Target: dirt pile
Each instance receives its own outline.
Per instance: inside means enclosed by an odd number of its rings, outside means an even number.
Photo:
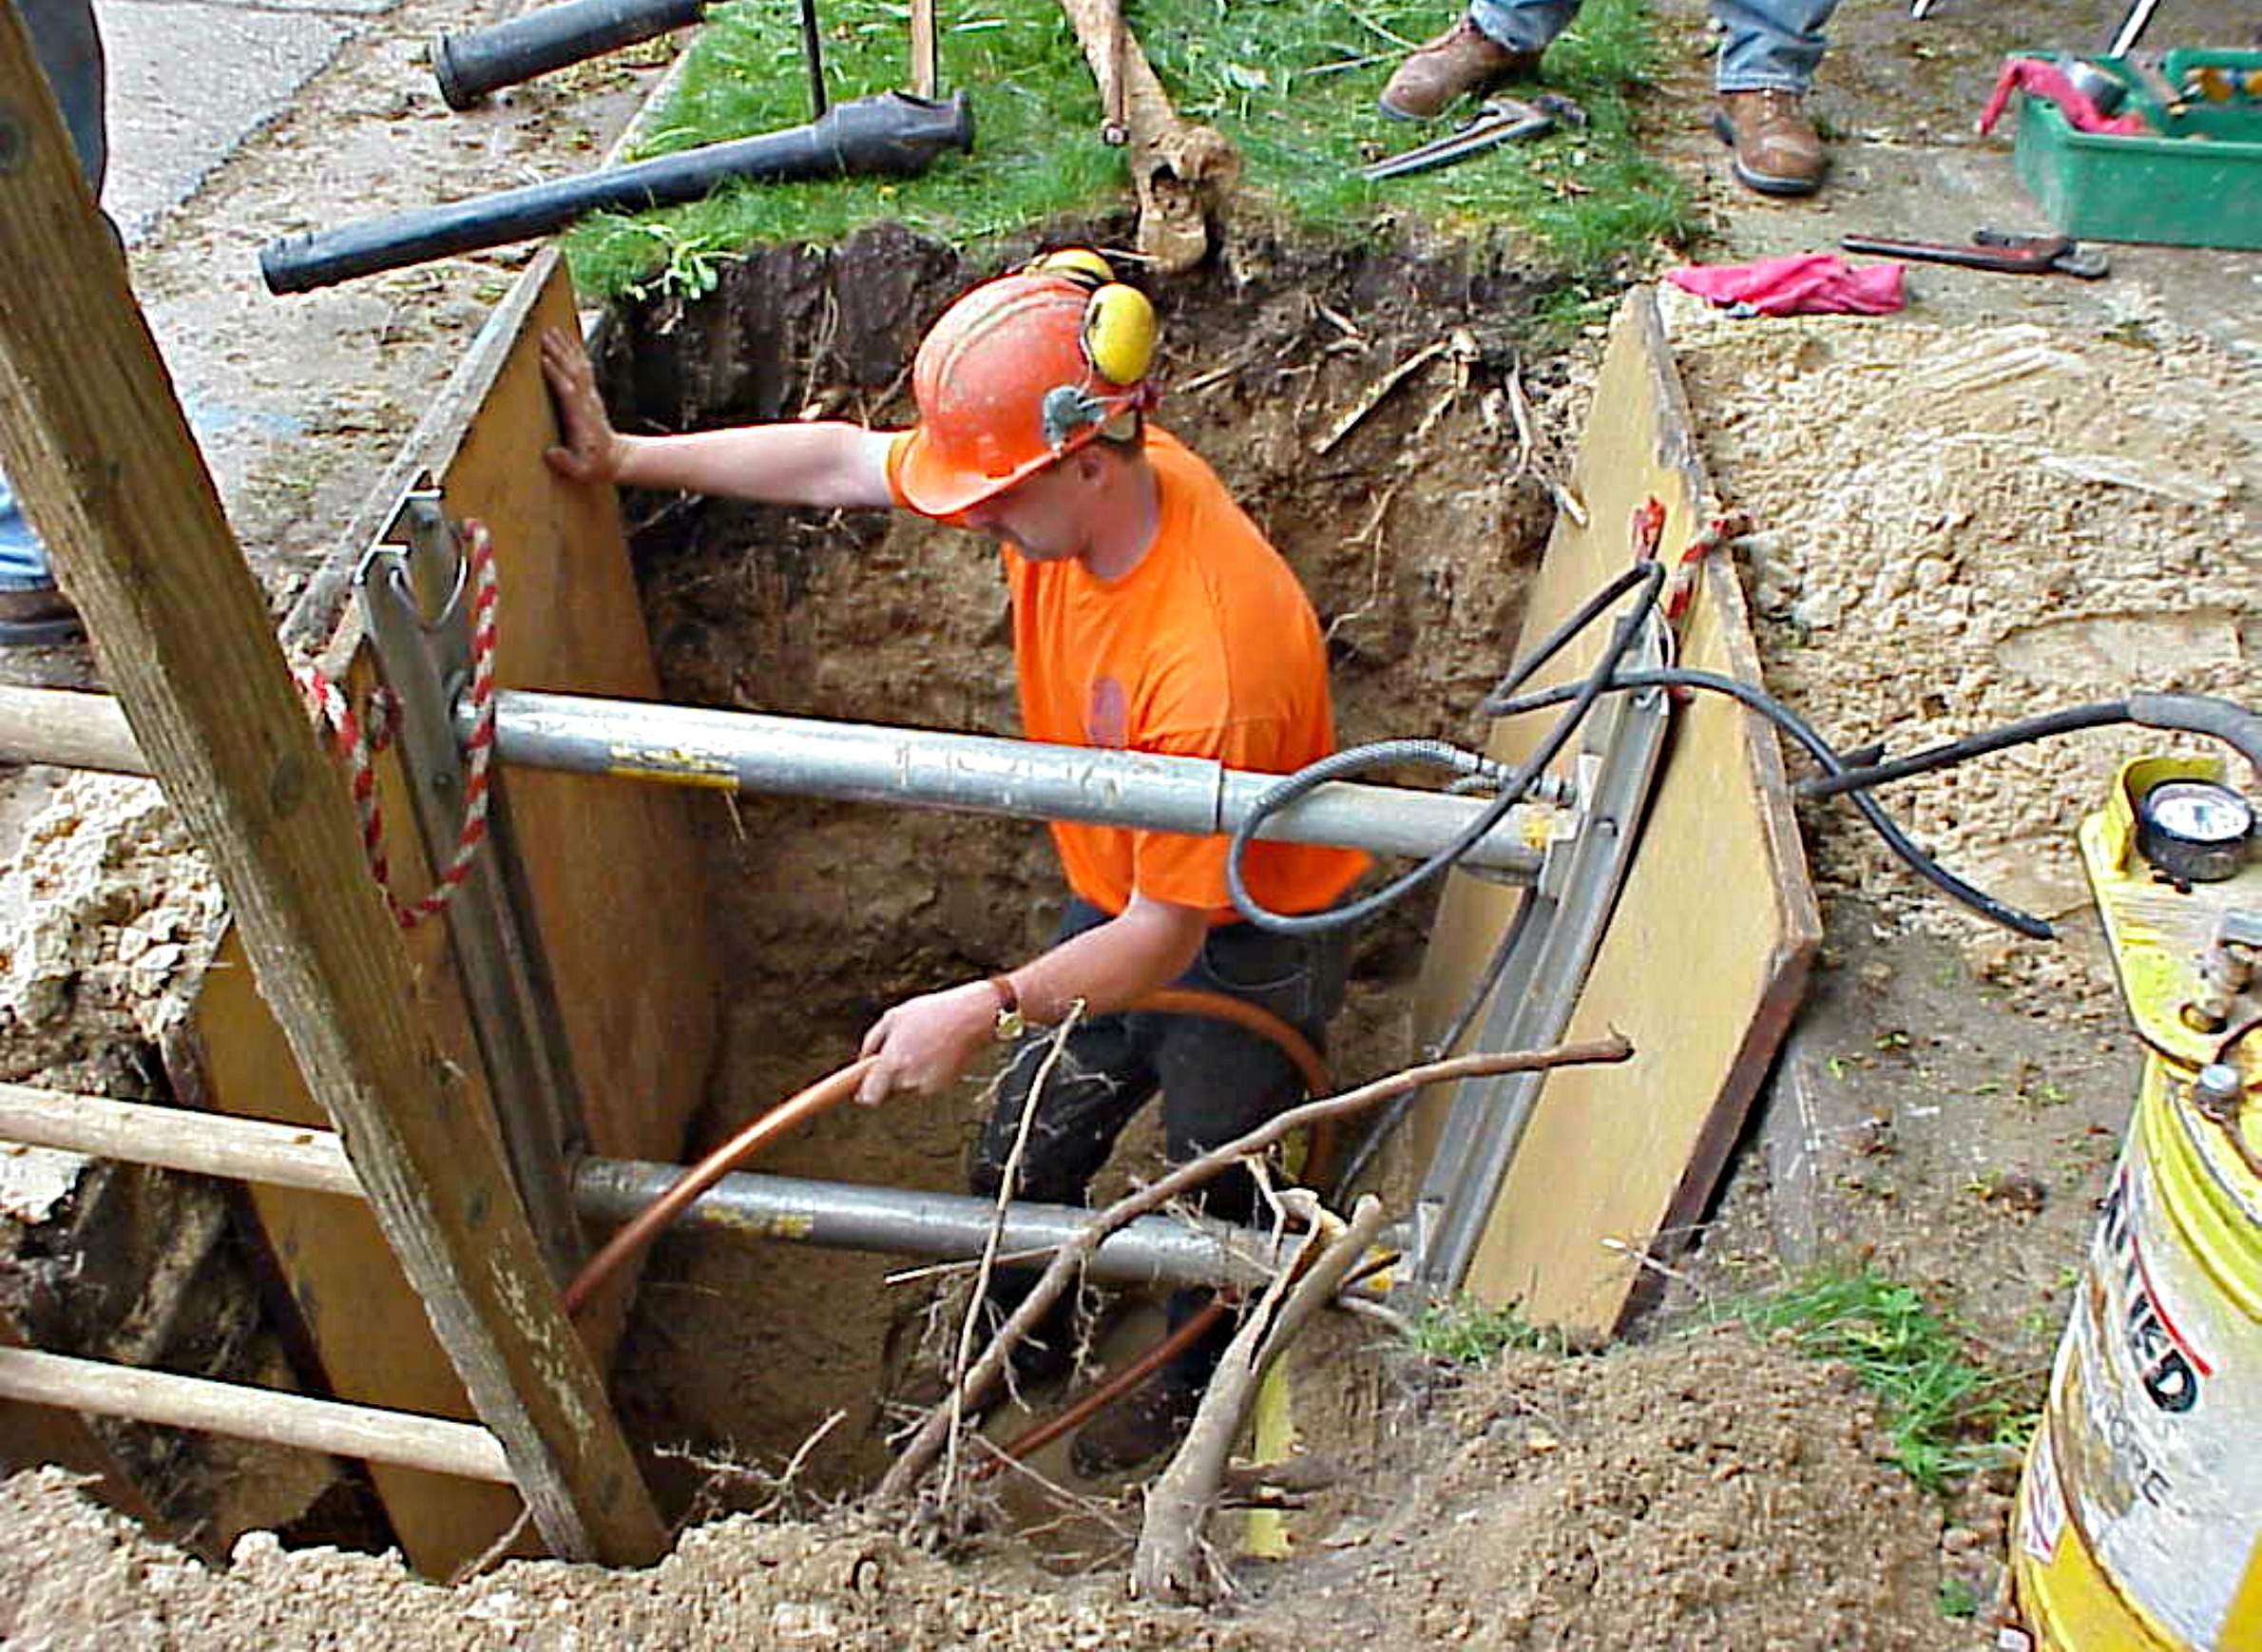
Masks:
[[[201,855],[151,782],[80,773],[68,778],[26,827],[16,856],[0,877],[0,912],[8,921],[0,941],[0,1078],[18,1081],[44,1072],[51,1083],[127,1095],[146,1093],[147,1078],[120,1090],[108,1067],[133,1046],[153,1044],[189,1007],[181,986],[200,978],[222,922],[222,896]]]
[[[1378,1479],[1367,1517],[1323,1540],[1332,1551],[1263,1584],[1261,1617],[1301,1624],[1313,1645],[1364,1645],[1390,1652],[1450,1644],[1592,1650],[1696,1644],[1728,1647],[1929,1648],[1956,1642],[1938,1612],[1940,1508],[1885,1463],[1873,1411],[1847,1375],[1722,1328],[1587,1357],[1519,1353],[1449,1393],[1429,1426],[1403,1441],[1404,1473]]]
[[[1740,543],[1769,685],[1844,747],[1882,738],[1896,756],[2038,713],[2148,689],[2220,695],[2252,704],[2262,691],[2262,619],[2252,599],[2262,573],[2262,429],[2253,413],[2262,368],[2138,313],[2104,335],[2030,325],[1960,326],[1829,317],[1737,322],[1669,295],[1675,345],[1716,487],[1754,527]],[[1918,840],[1982,887],[2051,919],[2087,911],[2087,892],[2071,842],[2078,818],[2096,808],[2118,761],[2172,743],[2153,732],[2123,728],[2023,746],[1888,789],[1883,796]],[[1898,870],[1850,813],[1833,805],[1803,822],[1824,892],[1860,891],[1893,918],[1955,936],[1983,970],[2051,992],[2101,992],[2109,979],[2094,948],[2084,969],[2055,950],[2020,947]]]
[[[1386,1652],[1455,1644],[1601,1649],[1682,1644],[1858,1650],[1957,1645],[1960,1631],[1938,1617],[1940,1511],[1882,1463],[1873,1413],[1842,1375],[1727,1330],[1591,1356],[1520,1354],[1444,1393],[1356,1476],[1355,1512],[1312,1555],[1254,1573],[1238,1605],[1206,1617],[1126,1603],[1117,1572],[1067,1581],[1043,1575],[1010,1547],[956,1565],[911,1549],[888,1531],[853,1515],[775,1525],[740,1515],[689,1533],[672,1555],[646,1573],[520,1562],[450,1591],[411,1578],[394,1558],[280,1549],[266,1536],[245,1538],[223,1571],[180,1555],[83,1500],[56,1471],[19,1475],[0,1486],[0,1640],[41,1648],[318,1644],[347,1635],[357,1647],[452,1648],[826,1643],[843,1648],[1371,1647]]]

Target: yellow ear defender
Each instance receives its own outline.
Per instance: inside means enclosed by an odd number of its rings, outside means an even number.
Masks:
[[[1083,317],[1082,339],[1085,355],[1102,377],[1116,386],[1128,387],[1142,381],[1152,367],[1157,349],[1159,326],[1154,307],[1144,294],[1128,285],[1112,282],[1100,287],[1088,299]]]
[[[1115,280],[1112,268],[1101,255],[1088,248],[1065,248],[1044,254],[1025,267],[1025,273],[1062,274],[1085,288],[1089,295],[1083,319],[1081,336],[1083,351],[1093,369],[1109,384],[1125,388],[1141,382],[1152,367],[1158,345],[1159,321],[1151,302],[1140,290]]]

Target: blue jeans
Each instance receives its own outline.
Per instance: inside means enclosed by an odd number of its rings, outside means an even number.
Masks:
[[[53,91],[89,186],[99,198],[106,164],[106,125],[104,107],[105,61],[90,0],[18,0],[36,57]],[[44,549],[22,514],[5,476],[0,476],[0,589],[37,590],[52,585]]]
[[[1716,87],[1721,93],[1773,89],[1805,95],[1825,50],[1824,29],[1838,0],[1711,0],[1711,11],[1726,29],[1716,71]],[[1540,51],[1572,22],[1580,0],[1469,0],[1468,16],[1486,36],[1513,51]]]

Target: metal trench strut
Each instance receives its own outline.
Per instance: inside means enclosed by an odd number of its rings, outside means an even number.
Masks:
[[[1549,847],[1547,857],[1513,922],[1511,948],[1471,1047],[1506,1049],[1543,1048],[1563,1037],[1631,862],[1667,734],[1671,706],[1663,689],[1607,697],[1598,703],[1581,731],[1581,810],[1579,829]],[[1546,1076],[1536,1070],[1465,1081],[1455,1088],[1444,1128],[1416,1198],[1402,1287],[1428,1297],[1449,1297],[1461,1288]],[[1632,669],[1662,665],[1671,650],[1663,619],[1653,615],[1627,663]]]

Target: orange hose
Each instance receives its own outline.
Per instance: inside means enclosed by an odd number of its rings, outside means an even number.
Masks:
[[[1197,1339],[1230,1310],[1227,1300],[1216,1296],[1190,1319],[1120,1371],[1053,1416],[994,1450],[996,1454],[983,1463],[974,1475],[977,1480],[987,1479],[1001,1470],[1007,1461],[1020,1461],[1117,1400]]]
[[[681,1210],[746,1158],[852,1095],[877,1057],[865,1057],[826,1076],[765,1113],[690,1168],[629,1222],[623,1225],[582,1269],[565,1291],[564,1301],[567,1314],[576,1313],[588,1297],[624,1260],[642,1251]]]

